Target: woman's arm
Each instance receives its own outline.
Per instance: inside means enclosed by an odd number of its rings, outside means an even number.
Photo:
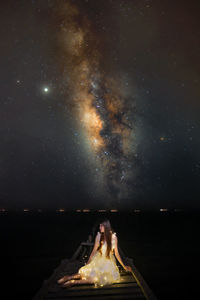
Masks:
[[[125,266],[120,256],[118,249],[118,239],[116,235],[115,234],[114,240],[115,238],[115,245],[114,252],[117,259],[122,266],[124,269],[125,267]]]
[[[98,232],[96,236],[94,246],[89,258],[87,264],[90,263],[90,262],[92,258],[96,252],[99,245],[100,237],[100,233]]]
[[[124,265],[124,264],[120,256],[118,249],[118,239],[116,235],[115,234],[114,240],[115,238],[115,245],[114,252],[117,259],[122,266],[126,271],[130,271],[131,273],[132,268],[129,266]]]

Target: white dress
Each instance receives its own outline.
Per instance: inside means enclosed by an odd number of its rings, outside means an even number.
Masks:
[[[81,274],[82,279],[89,279],[93,281],[96,287],[114,283],[116,282],[120,282],[120,275],[119,270],[116,263],[116,260],[112,251],[110,251],[110,258],[107,258],[106,256],[107,242],[105,241],[101,248],[102,252],[102,254],[98,251],[95,253],[91,260],[89,264],[87,264],[79,269],[78,273]],[[115,249],[115,241],[116,233],[113,233],[112,236],[111,244],[112,246],[111,250]],[[98,231],[96,238],[99,243],[100,240],[100,234]]]

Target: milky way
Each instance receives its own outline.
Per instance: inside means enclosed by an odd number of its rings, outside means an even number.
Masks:
[[[123,199],[131,196],[134,178],[136,174],[135,160],[137,159],[135,137],[135,129],[133,120],[134,108],[133,99],[128,98],[122,81],[119,74],[112,74],[105,66],[105,60],[102,49],[104,42],[93,29],[93,25],[88,18],[79,8],[69,1],[58,2],[58,6],[54,11],[56,21],[59,29],[58,36],[58,45],[60,61],[62,66],[63,78],[67,87],[68,93],[66,101],[70,102],[71,113],[79,126],[84,142],[87,146],[85,150],[90,157],[90,171],[92,182],[89,179],[88,190],[92,185],[100,196],[106,196],[113,203],[118,203]]]

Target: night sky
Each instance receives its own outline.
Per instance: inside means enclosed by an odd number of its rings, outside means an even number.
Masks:
[[[200,209],[200,203],[200,57],[200,34],[199,1],[119,0],[22,0],[16,1],[7,0],[0,3],[1,40],[0,55],[1,62],[0,75],[1,96],[0,104],[0,208],[14,209],[19,208],[47,209],[68,208],[72,209],[85,208],[127,208],[150,209],[169,208]]]

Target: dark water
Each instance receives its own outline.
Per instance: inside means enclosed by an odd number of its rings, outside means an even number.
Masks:
[[[200,297],[195,297],[195,292],[198,285],[198,280],[199,274],[197,265],[200,249],[199,236],[200,238],[200,213],[172,212],[144,213],[85,213],[67,212],[63,213],[51,212],[33,212],[19,213],[9,212],[0,214],[1,242],[1,272],[3,275],[2,287],[0,293],[0,299],[14,299],[15,297],[28,300],[32,298],[40,288],[44,280],[49,278],[62,259],[66,258],[70,258],[79,245],[81,241],[86,240],[91,232],[94,225],[98,222],[99,218],[105,216],[110,219],[113,229],[117,232],[119,244],[125,255],[132,258],[135,265],[144,278],[147,283],[159,300],[166,299],[197,299]]]

